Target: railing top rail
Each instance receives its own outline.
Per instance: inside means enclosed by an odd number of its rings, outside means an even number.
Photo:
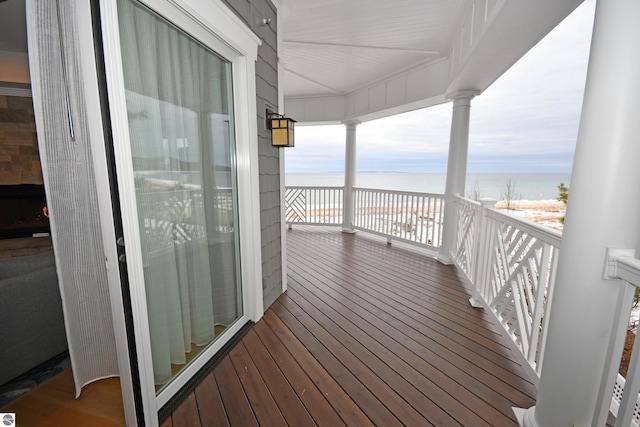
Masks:
[[[363,191],[383,193],[390,194],[397,194],[415,196],[425,196],[435,198],[444,198],[444,194],[436,193],[417,192],[409,191],[392,190],[384,189],[380,189],[360,187],[355,187],[352,189],[359,191]]]
[[[506,224],[516,227],[521,230],[558,248],[559,248],[562,236],[561,232],[539,225],[532,221],[518,217],[508,213],[500,211],[495,208],[487,208],[487,216]]]
[[[342,186],[292,186],[288,185],[284,187],[286,188],[284,189],[299,189],[320,190],[342,190],[345,188]]]
[[[480,202],[472,200],[456,194],[455,196],[454,194],[454,201],[456,201],[462,203],[477,206],[479,209],[482,205]]]
[[[628,256],[624,256],[615,258],[616,266],[616,273],[618,277],[626,281],[636,287],[640,287],[640,260],[634,257]]]

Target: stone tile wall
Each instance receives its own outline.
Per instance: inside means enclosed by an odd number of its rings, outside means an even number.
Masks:
[[[0,185],[37,184],[43,184],[43,179],[38,150],[34,115],[31,97],[5,96],[0,94]]]

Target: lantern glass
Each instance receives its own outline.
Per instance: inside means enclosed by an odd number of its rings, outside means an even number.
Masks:
[[[294,147],[294,125],[295,121],[291,119],[287,118],[279,118],[277,119],[271,119],[271,125],[272,145],[280,147]]]

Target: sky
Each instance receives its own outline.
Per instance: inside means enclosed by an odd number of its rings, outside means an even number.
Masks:
[[[595,0],[587,0],[484,92],[472,100],[467,173],[485,173],[510,172],[571,173],[581,110],[595,6]],[[363,123],[357,127],[357,172],[446,172],[452,103],[445,104]],[[286,172],[344,172],[344,149],[345,129],[343,125],[328,126],[296,126],[296,147],[285,149]]]

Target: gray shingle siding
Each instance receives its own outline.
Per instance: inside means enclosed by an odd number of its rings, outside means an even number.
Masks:
[[[280,199],[279,149],[271,147],[270,132],[264,128],[265,118],[265,107],[269,106],[277,110],[278,105],[277,36],[276,30],[277,14],[275,6],[268,0],[225,0],[226,4],[263,40],[258,50],[258,58],[256,64],[256,78],[258,129],[261,222],[263,291],[263,299],[265,309],[271,305],[282,292],[281,238]],[[263,18],[271,19],[271,24],[266,26],[261,25]]]

